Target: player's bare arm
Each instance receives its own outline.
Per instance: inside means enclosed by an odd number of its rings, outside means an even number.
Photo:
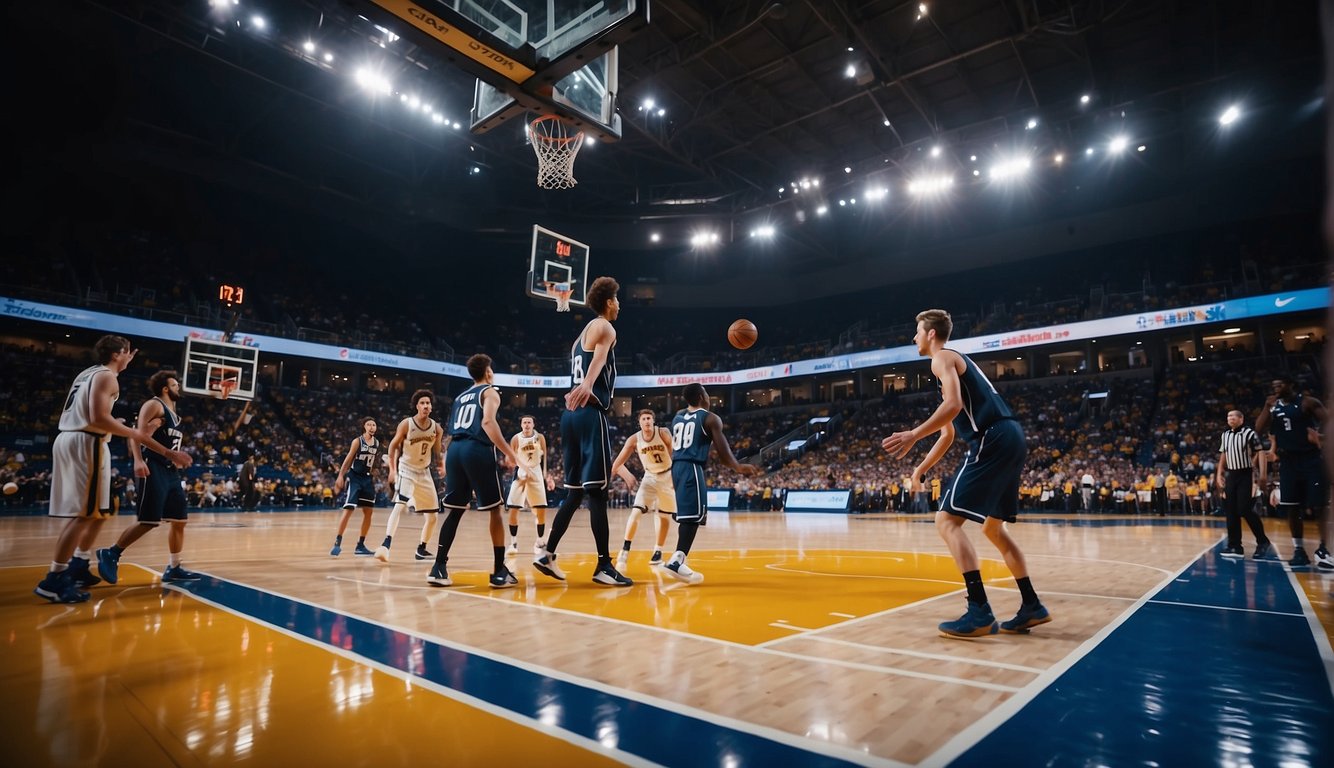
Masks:
[[[150,475],[150,470],[143,457],[141,445],[137,439],[129,438],[128,442],[130,453],[133,460],[133,473],[136,478],[142,478]],[[147,401],[140,408],[137,423],[141,425],[153,423],[157,423],[163,416],[163,405],[155,398]]]
[[[387,454],[388,460],[388,484],[396,486],[397,481],[397,473],[398,459],[407,436],[408,426],[408,419],[400,420],[394,436],[390,442]]]
[[[616,340],[616,331],[613,325],[604,318],[598,318],[589,323],[581,343],[586,347],[592,345],[593,356],[581,382],[565,396],[567,409],[575,410],[586,404],[590,398],[593,386],[606,364],[610,351]]]
[[[722,421],[715,413],[709,412],[704,422],[704,428],[712,438],[714,449],[720,460],[727,466],[740,474],[753,476],[763,474],[763,470],[756,465],[744,464],[736,459],[724,434]]]
[[[912,430],[893,433],[882,441],[882,448],[898,459],[904,457],[918,441],[941,430],[952,421],[962,408],[961,386],[959,376],[962,360],[957,353],[943,349],[932,355],[931,371],[941,385],[942,402],[928,419]]]
[[[334,493],[337,494],[341,493],[346,479],[346,475],[354,462],[359,448],[359,438],[354,438],[351,443],[349,450],[341,466],[336,479]]]
[[[638,481],[630,470],[626,467],[626,463],[635,452],[638,444],[636,433],[627,438],[623,447],[613,462],[612,467],[613,474],[618,474],[625,482],[630,491],[635,491]]]
[[[518,466],[518,456],[511,444],[506,442],[496,417],[500,403],[500,396],[494,387],[490,387],[484,390],[482,397],[482,428],[498,449],[503,453],[505,463],[509,466]]]
[[[539,464],[541,475],[546,484],[547,490],[554,490],[555,486],[555,482],[553,478],[549,477],[547,473],[547,443],[544,435],[539,435],[539,443],[542,453],[542,458]]]
[[[437,473],[440,478],[444,478],[446,474],[445,463],[445,447],[443,439],[444,435],[444,430],[442,425],[438,423],[435,426],[434,452],[433,457],[436,463]],[[499,445],[504,444],[503,435],[500,435],[500,440],[496,443]],[[496,440],[495,436],[491,435],[494,442]]]
[[[91,398],[90,429],[134,440],[167,458],[172,464],[180,468],[191,466],[192,458],[183,451],[171,450],[157,442],[152,436],[160,422],[161,418],[139,423],[136,428],[131,428],[114,418],[111,411],[112,404],[119,395],[118,379],[114,373],[102,372],[95,376],[92,385]]]

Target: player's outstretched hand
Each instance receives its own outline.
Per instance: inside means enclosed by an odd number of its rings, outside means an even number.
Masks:
[[[910,451],[917,441],[911,431],[903,431],[894,433],[882,441],[882,448],[888,452],[896,458],[902,458]]]

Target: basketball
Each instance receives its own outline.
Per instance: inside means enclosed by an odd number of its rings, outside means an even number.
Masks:
[[[732,323],[728,330],[728,339],[732,346],[738,349],[747,349],[754,344],[758,336],[758,330],[754,323],[746,319],[738,319]]]
[[[19,488],[17,484],[11,481],[4,484],[3,489],[3,493],[6,495],[11,495],[17,493]]]

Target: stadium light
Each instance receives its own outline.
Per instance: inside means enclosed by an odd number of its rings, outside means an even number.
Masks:
[[[918,197],[941,194],[948,190],[954,184],[953,176],[925,176],[916,178],[909,182],[907,188],[909,193]]]
[[[776,230],[774,226],[767,224],[758,227],[751,231],[751,237],[755,237],[767,239],[774,237]]]
[[[1113,154],[1119,154],[1127,148],[1129,144],[1129,139],[1123,135],[1119,135],[1110,140],[1108,147],[1109,151]]]
[[[1000,181],[1021,177],[1031,169],[1031,160],[1026,157],[1005,159],[989,168],[989,175],[993,180]]]
[[[1218,119],[1220,125],[1227,126],[1236,121],[1240,116],[1240,111],[1238,106],[1234,104],[1227,107]]]

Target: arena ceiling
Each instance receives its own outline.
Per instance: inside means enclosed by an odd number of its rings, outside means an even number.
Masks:
[[[991,165],[1018,153],[1030,158],[1039,207],[1085,184],[1104,184],[1106,205],[1126,205],[1205,182],[1224,165],[1243,162],[1276,171],[1319,156],[1323,112],[1318,14],[1315,3],[1184,0],[943,0],[932,2],[801,0],[746,2],[653,0],[650,26],[622,48],[619,106],[625,125],[621,142],[586,147],[576,163],[577,189],[555,192],[535,188],[534,159],[517,126],[475,137],[466,130],[474,80],[443,61],[440,52],[385,38],[351,0],[240,0],[239,7],[269,20],[263,34],[247,27],[249,16],[221,22],[206,0],[88,0],[71,4],[13,3],[5,12],[31,45],[10,66],[38,77],[18,93],[51,102],[31,124],[33,147],[51,149],[50,163],[111,164],[151,165],[265,196],[517,236],[527,232],[537,210],[547,217],[604,224],[608,244],[649,249],[648,230],[681,233],[703,225],[722,227],[725,239],[740,239],[758,221],[794,230],[844,201],[883,188],[894,221],[916,218],[907,185],[915,178],[948,173],[963,194],[985,196]],[[343,68],[314,65],[293,47],[312,34],[340,60],[369,55],[389,63],[396,88],[422,93],[446,119],[442,128],[388,100],[369,100]],[[1130,137],[1125,175],[1102,159],[1117,134]],[[1235,102],[1243,110],[1232,140],[1217,123],[1221,110]],[[811,237],[795,242],[815,261],[839,258]],[[884,230],[862,225],[858,231],[872,238]]]

